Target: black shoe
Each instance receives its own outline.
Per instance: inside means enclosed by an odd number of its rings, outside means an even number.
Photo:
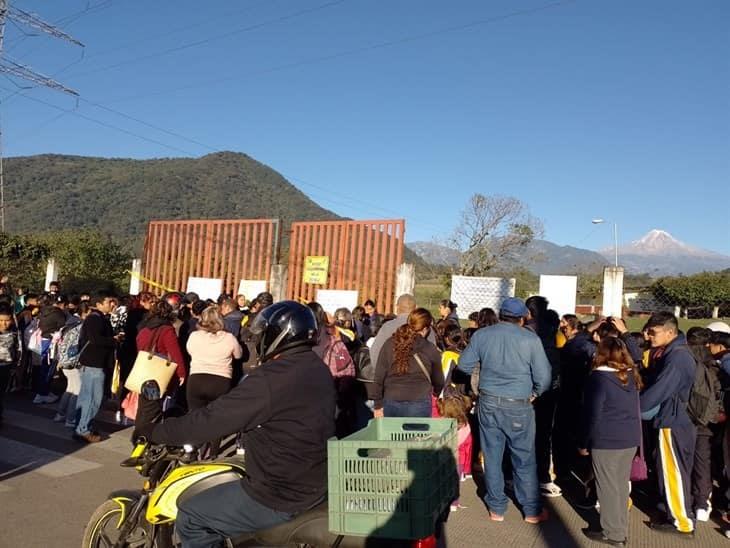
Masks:
[[[612,540],[605,536],[602,530],[598,530],[587,528],[582,529],[583,534],[592,541],[608,545],[615,546],[627,546],[627,540],[620,541]]]
[[[690,539],[694,539],[694,530],[689,532],[684,532],[680,531],[675,527],[673,523],[666,521],[659,522],[650,522],[649,525],[650,529],[662,533],[673,534],[679,537]]]

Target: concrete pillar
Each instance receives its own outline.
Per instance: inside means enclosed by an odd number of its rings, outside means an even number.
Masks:
[[[272,294],[274,302],[282,301],[286,299],[288,269],[287,265],[279,264],[273,264],[271,270],[269,283],[270,293]]]
[[[142,290],[142,282],[140,278],[142,271],[142,259],[133,259],[132,264],[130,279],[130,284],[129,295],[138,295]]]
[[[712,315],[712,319],[718,319],[719,317],[719,306],[713,306]]]
[[[623,293],[623,287],[624,271],[623,267],[604,267],[604,274],[603,297],[602,315],[607,316],[613,316],[622,317]]]
[[[396,301],[401,295],[408,294],[413,295],[415,286],[415,267],[413,264],[403,263],[398,266],[396,277],[396,282],[395,295]]]
[[[58,280],[59,272],[57,264],[54,258],[49,258],[47,264],[45,283],[45,291],[49,291],[51,282]]]

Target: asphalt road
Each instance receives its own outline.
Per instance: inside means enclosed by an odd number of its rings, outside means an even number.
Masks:
[[[0,431],[0,548],[75,548],[79,546],[86,521],[96,507],[114,489],[138,487],[141,480],[135,471],[119,467],[119,462],[130,454],[129,430],[115,424],[111,412],[102,412],[99,429],[109,435],[108,439],[96,445],[83,445],[72,440],[70,431],[61,424],[52,423],[53,406],[35,406],[30,401],[30,395],[7,395],[5,422]],[[467,507],[451,514],[447,527],[446,545],[450,547],[470,547],[474,546],[571,548],[596,546],[582,536],[581,530],[591,520],[597,519],[597,513],[575,510],[566,498],[557,498],[546,501],[552,517],[548,522],[538,526],[526,524],[513,506],[508,509],[505,522],[498,524],[489,521],[484,507],[477,495],[478,484],[474,481],[462,483],[461,504]],[[699,525],[694,541],[679,540],[649,530],[645,523],[650,518],[636,507],[630,511],[630,546],[652,548],[688,544],[700,548],[730,546],[730,541],[723,536],[720,520]]]

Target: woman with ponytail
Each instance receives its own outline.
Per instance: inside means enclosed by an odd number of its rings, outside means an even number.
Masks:
[[[375,417],[431,417],[432,396],[440,393],[444,385],[444,378],[439,351],[434,345],[426,340],[433,321],[430,312],[422,308],[417,308],[410,313],[406,324],[398,328],[394,334],[384,345],[378,357],[374,379]]]
[[[608,336],[599,341],[593,361],[593,369],[586,384],[582,416],[584,420],[579,452],[583,456],[591,455],[601,517],[601,530],[585,529],[584,533],[591,539],[617,545],[625,544],[628,532],[628,507],[632,461],[641,442],[641,424],[639,410],[639,393],[641,381],[637,365],[623,340],[617,337]]]

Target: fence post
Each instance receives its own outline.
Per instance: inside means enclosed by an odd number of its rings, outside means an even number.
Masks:
[[[604,267],[604,274],[603,297],[602,315],[607,317],[611,316],[622,317],[623,293],[623,287],[624,271],[623,267]]]
[[[138,295],[141,291],[141,277],[140,279],[142,268],[142,259],[137,258],[132,260],[132,267],[130,273],[130,282],[129,295]]]
[[[49,258],[47,264],[46,276],[45,281],[45,291],[49,291],[51,282],[58,280],[59,272],[58,267],[54,258]]]
[[[415,265],[407,263],[402,263],[397,267],[396,282],[395,295],[396,301],[401,295],[408,294],[413,295],[415,286]]]
[[[269,284],[270,292],[272,294],[274,302],[278,302],[284,300],[286,297],[288,269],[287,265],[281,264],[274,264],[271,268]]]

